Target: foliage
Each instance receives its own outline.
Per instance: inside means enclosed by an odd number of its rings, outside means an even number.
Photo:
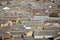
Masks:
[[[58,13],[53,12],[51,13],[50,13],[49,17],[59,17]]]
[[[35,0],[37,2],[41,0]]]
[[[22,22],[21,18],[20,20],[19,18],[18,23],[21,24]]]
[[[7,3],[8,4],[10,4],[9,0]]]

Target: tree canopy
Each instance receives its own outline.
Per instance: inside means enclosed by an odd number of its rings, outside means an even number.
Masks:
[[[54,12],[50,13],[49,17],[59,17],[58,13]]]
[[[22,22],[21,18],[20,20],[19,18],[18,23],[21,24]]]

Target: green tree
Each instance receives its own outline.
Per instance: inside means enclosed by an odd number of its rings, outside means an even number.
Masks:
[[[7,3],[8,4],[10,4],[9,0]]]
[[[19,18],[18,23],[21,24],[22,22],[21,18],[20,20]]]
[[[49,17],[59,17],[58,13],[54,12],[50,13]]]
[[[35,0],[37,2],[41,0]]]

